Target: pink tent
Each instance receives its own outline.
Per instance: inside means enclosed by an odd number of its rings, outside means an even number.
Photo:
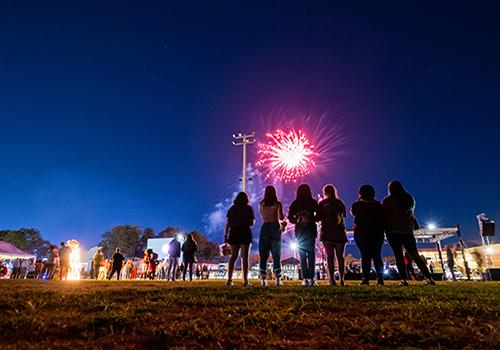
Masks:
[[[3,241],[0,240],[0,259],[29,259],[34,258],[34,254],[27,253],[19,249],[11,244],[7,242]]]

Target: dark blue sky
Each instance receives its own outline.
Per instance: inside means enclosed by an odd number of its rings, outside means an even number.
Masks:
[[[103,231],[117,224],[138,224],[159,230],[167,226],[204,230],[204,216],[238,187],[241,151],[231,145],[231,133],[242,131],[264,132],[265,117],[283,109],[286,115],[311,115],[314,119],[327,111],[331,125],[341,121],[341,130],[350,140],[342,146],[343,155],[327,169],[308,179],[316,193],[325,182],[333,182],[348,205],[354,200],[360,183],[373,183],[382,198],[388,180],[399,178],[417,198],[417,214],[421,222],[435,221],[442,225],[462,224],[467,238],[477,239],[475,215],[483,211],[493,218],[500,218],[500,154],[500,8],[494,1],[474,2],[355,2],[351,4],[276,2],[182,2],[29,1],[1,1],[0,10],[0,228],[38,227],[50,241],[79,237],[87,247],[99,241]]]

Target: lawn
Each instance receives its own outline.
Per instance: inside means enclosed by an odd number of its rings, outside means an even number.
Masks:
[[[123,281],[100,282],[92,281],[61,282],[51,281],[21,281],[1,280],[0,285],[0,349],[101,348],[138,349],[147,348],[213,348],[232,349],[257,348],[261,349],[334,348],[364,349],[381,348],[463,348],[486,349],[500,348],[500,283],[442,283],[435,286],[413,285],[409,287],[399,287],[393,284],[383,287],[363,287],[359,286],[337,287],[322,286],[305,288],[295,284],[287,284],[282,288],[241,287],[237,284],[227,289],[222,282],[169,283],[165,282]]]

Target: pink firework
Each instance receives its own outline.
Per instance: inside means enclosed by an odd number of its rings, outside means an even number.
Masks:
[[[266,134],[268,141],[265,143],[258,143],[258,157],[257,165],[266,169],[266,178],[272,177],[279,181],[290,182],[295,182],[299,179],[309,174],[316,167],[315,158],[317,154],[314,149],[314,145],[312,145],[306,135],[300,130],[297,131],[293,129],[286,131],[278,128],[275,132]]]

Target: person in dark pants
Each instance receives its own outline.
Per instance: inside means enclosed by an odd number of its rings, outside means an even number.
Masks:
[[[177,240],[177,236],[174,236],[173,240],[169,243],[169,267],[167,276],[167,280],[174,282],[176,281],[177,275],[177,269],[179,264],[179,260],[181,253],[181,245],[179,241]]]
[[[187,280],[186,279],[186,272],[189,267],[189,280],[192,281],[193,273],[193,265],[195,261],[195,253],[197,252],[198,248],[197,244],[192,234],[187,234],[186,240],[183,244],[181,249],[183,254],[184,269],[183,270],[183,281]]]
[[[456,281],[455,271],[454,266],[455,266],[454,259],[454,252],[451,246],[447,245],[446,246],[445,248],[447,260],[447,266],[451,275],[452,279],[452,281]]]
[[[228,276],[227,285],[229,286],[233,285],[232,278],[235,264],[241,251],[241,256],[243,279],[244,286],[248,286],[249,254],[252,241],[252,231],[251,227],[255,224],[255,218],[253,210],[249,203],[248,195],[244,192],[240,192],[236,197],[232,206],[227,213],[227,222],[225,229],[224,241],[230,245],[231,249],[231,256],[228,265]]]
[[[284,222],[284,216],[281,202],[279,202],[276,192],[276,189],[272,186],[267,186],[264,193],[264,197],[259,205],[259,212],[262,218],[263,223],[260,232],[259,241],[259,245],[261,285],[266,287],[267,283],[267,263],[270,253],[272,254],[273,262],[273,270],[275,274],[277,287],[282,285],[281,276],[281,231],[282,233],[280,222]]]
[[[375,268],[378,285],[384,285],[383,272],[383,263],[381,255],[381,251],[384,241],[384,227],[383,208],[381,203],[375,199],[375,189],[370,185],[362,185],[358,192],[359,196],[357,201],[351,206],[351,213],[354,218],[354,223],[353,227],[355,243],[360,251],[362,260],[362,278],[361,285],[369,285],[369,279],[372,260]]]
[[[304,286],[316,286],[315,277],[315,243],[317,235],[317,227],[316,222],[319,220],[318,215],[319,207],[317,201],[313,198],[309,185],[305,184],[301,184],[298,188],[296,198],[292,203],[289,209],[288,218],[291,223],[295,225],[295,235],[299,251],[301,268]]]
[[[59,250],[60,264],[61,281],[62,280],[66,280],[67,278],[70,266],[70,259],[72,251],[70,247],[64,242],[59,243],[61,246]]]
[[[112,268],[108,280],[112,280],[111,279],[116,271],[117,275],[117,280],[121,279],[120,278],[120,275],[123,264],[125,258],[124,257],[121,253],[121,249],[116,247],[116,251],[112,258]]]
[[[404,259],[403,248],[407,251],[410,257],[414,260],[424,277],[427,284],[435,284],[425,262],[420,256],[417,247],[414,230],[417,223],[414,216],[415,202],[414,198],[405,189],[399,181],[391,181],[388,186],[388,190],[389,194],[382,202],[384,213],[384,225],[387,239],[394,253],[399,273],[401,277],[400,285],[404,286],[408,286],[408,278]]]
[[[345,259],[344,261],[345,246],[348,241],[345,228],[344,219],[346,215],[346,209],[342,200],[338,198],[337,189],[332,185],[326,185],[323,189],[323,193],[324,199],[319,202],[319,211],[318,216],[321,221],[320,239],[324,246],[327,258],[327,265],[330,285],[335,285],[335,256],[337,261],[340,281],[340,285],[345,285],[344,277],[345,275]]]

